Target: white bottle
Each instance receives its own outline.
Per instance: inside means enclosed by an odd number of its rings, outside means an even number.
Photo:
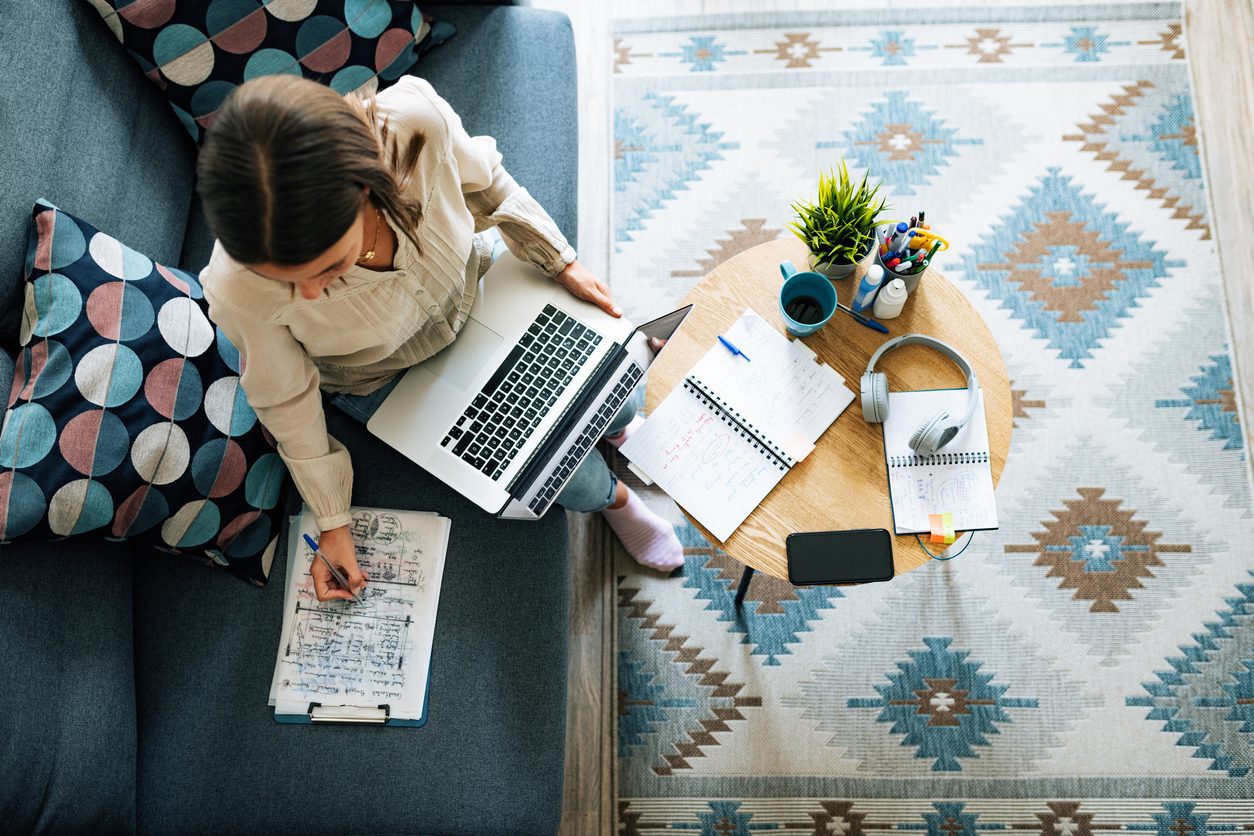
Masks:
[[[862,312],[871,305],[884,277],[884,270],[878,263],[870,266],[858,287],[852,302],[852,309],[857,312]]]
[[[873,309],[874,318],[882,320],[896,318],[901,312],[908,296],[905,284],[901,279],[893,279],[879,291],[875,298]]]

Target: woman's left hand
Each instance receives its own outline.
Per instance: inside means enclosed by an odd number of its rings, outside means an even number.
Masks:
[[[555,281],[576,297],[595,304],[611,315],[617,317],[621,316],[621,310],[615,303],[607,286],[599,279],[575,260],[554,277]]]

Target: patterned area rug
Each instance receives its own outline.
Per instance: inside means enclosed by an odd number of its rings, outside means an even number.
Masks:
[[[651,499],[673,517],[688,552],[683,577],[667,578],[623,564],[619,583],[618,754],[621,835],[665,832],[867,834],[899,829],[951,836],[1000,830],[1074,836],[1112,829],[1168,835],[1254,831],[1254,526],[1249,469],[1234,392],[1225,305],[1209,223],[1180,8],[1172,3],[1108,6],[809,13],[618,22],[614,42],[614,244],[610,276],[617,296],[635,318],[667,308],[711,268],[748,247],[784,235],[791,200],[813,197],[817,172],[844,159],[882,179],[898,215],[921,209],[955,244],[938,263],[987,320],[1003,352],[1016,399],[1012,452],[997,491],[1001,529],[981,535],[962,556],[867,588],[798,588],[758,575],[739,616],[731,603],[741,566],[702,539],[662,496]]]

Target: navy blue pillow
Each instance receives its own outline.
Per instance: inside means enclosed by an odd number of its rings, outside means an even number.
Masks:
[[[238,351],[210,321],[197,277],[159,264],[42,199],[35,204],[27,251],[21,345],[0,437],[0,543],[18,538],[44,540],[91,533],[115,540],[133,539],[169,552],[200,556],[262,586],[270,564],[263,556],[281,530],[280,497],[287,475],[272,438],[262,427],[239,385],[242,361]]]
[[[356,90],[369,94],[388,85],[413,68],[422,53],[452,36],[453,26],[424,16],[412,0],[88,0],[141,68],[165,93],[176,115],[199,144],[222,102],[234,87],[255,77],[283,73],[299,75],[328,85],[343,95]]]

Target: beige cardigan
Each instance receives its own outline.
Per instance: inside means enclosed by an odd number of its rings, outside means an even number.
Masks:
[[[416,131],[425,140],[409,190],[424,206],[417,234],[422,253],[399,230],[393,271],[376,272],[355,265],[321,297],[311,301],[290,292],[288,285],[254,274],[215,244],[210,262],[200,275],[212,319],[239,349],[243,365],[241,384],[253,409],[274,438],[301,494],[315,514],[321,531],[349,524],[353,474],[348,451],[327,432],[320,389],[353,394],[371,393],[401,370],[426,359],[451,343],[464,323],[475,295],[482,245],[476,246],[475,233],[496,225],[512,253],[554,275],[575,259],[575,253],[542,206],[504,170],[493,138],[468,136],[459,118],[427,81],[407,76],[377,96],[380,117],[386,115],[403,146]]]

